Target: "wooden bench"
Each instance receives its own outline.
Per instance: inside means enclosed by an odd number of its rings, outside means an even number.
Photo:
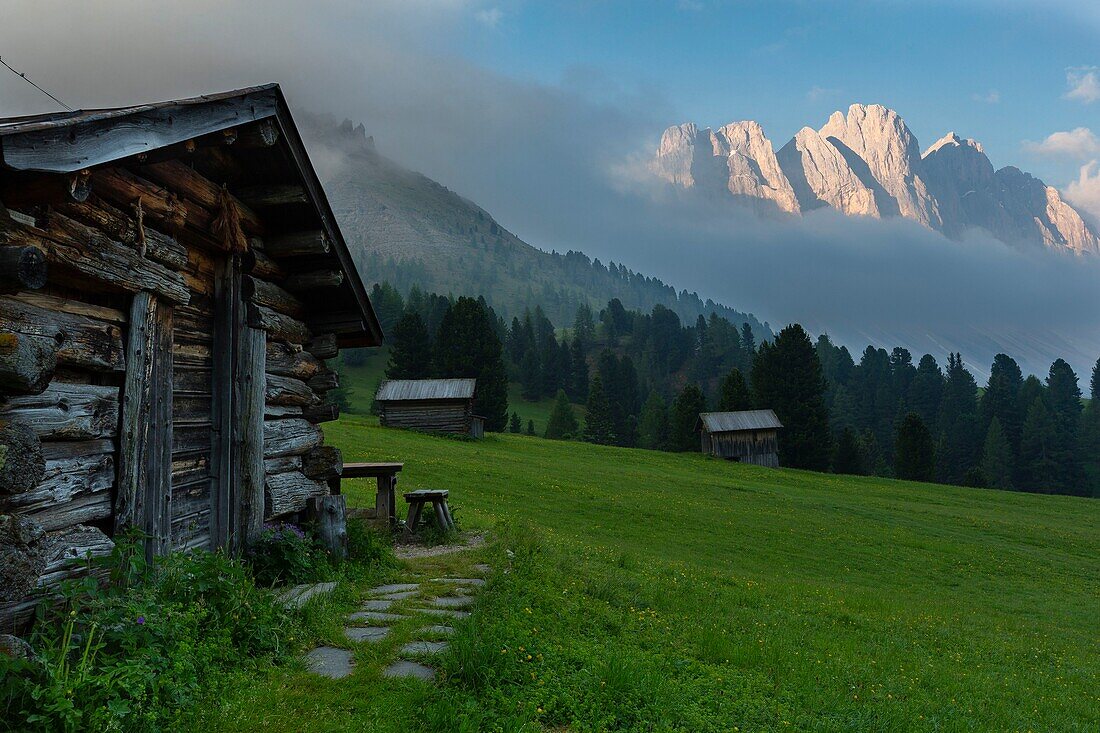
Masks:
[[[339,493],[340,489],[339,485],[341,479],[357,478],[377,478],[376,515],[379,518],[387,517],[392,525],[396,525],[396,509],[395,492],[397,480],[397,473],[403,469],[403,463],[367,462],[369,463],[345,463],[340,477],[335,479],[330,483],[333,493]]]
[[[448,491],[426,489],[405,493],[404,497],[409,506],[406,528],[409,532],[414,532],[420,522],[423,508],[426,503],[430,502],[433,506],[436,525],[443,531],[453,530],[456,528],[447,503]]]

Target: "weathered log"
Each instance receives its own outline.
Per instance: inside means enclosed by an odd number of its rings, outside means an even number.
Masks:
[[[344,281],[344,273],[339,270],[321,270],[310,272],[289,274],[283,284],[286,289],[293,292],[304,292],[336,288],[342,285]]]
[[[234,129],[237,134],[236,140],[233,144],[240,148],[270,148],[278,142],[280,135],[279,128],[271,118]]]
[[[286,420],[264,421],[264,450],[265,458],[273,458],[294,455],[302,455],[323,444],[324,436],[321,429],[301,418],[295,418]]]
[[[340,385],[338,373],[334,371],[324,370],[308,380],[307,384],[310,389],[318,393],[324,393],[333,389],[337,389]]]
[[[13,397],[0,402],[0,419],[19,419],[31,426],[41,440],[81,440],[114,437],[118,431],[119,407],[119,388],[92,385],[53,382],[39,395]]]
[[[48,268],[44,252],[36,247],[30,246],[0,246],[0,293],[8,294],[30,289],[39,289],[47,283]]]
[[[29,519],[8,514],[0,514],[0,602],[8,602],[19,601],[29,593],[35,586],[46,565],[45,548],[42,541],[45,536],[44,530]]]
[[[256,246],[256,241],[254,237],[251,241],[250,249],[241,255],[242,267],[243,271],[259,278],[270,281],[281,281],[287,277],[286,271],[277,262]]]
[[[133,213],[127,214],[113,206],[99,197],[93,196],[87,202],[70,204],[60,208],[61,213],[90,226],[101,230],[108,236],[131,247],[140,249],[143,245],[146,257],[175,270],[183,270],[188,266],[187,249],[173,237],[145,224],[139,229]]]
[[[264,420],[270,420],[283,419],[291,417],[303,417],[303,407],[297,406],[273,405],[269,403],[265,406],[264,413]]]
[[[48,442],[42,444],[42,452],[46,462],[58,462],[76,458],[111,453],[115,453],[115,441],[108,439],[89,440],[66,442]]]
[[[87,170],[69,175],[22,173],[9,174],[8,180],[0,189],[0,199],[6,207],[21,208],[61,204],[68,202],[81,202],[87,200],[91,192],[90,180]]]
[[[238,485],[236,495],[234,549],[238,550],[255,542],[262,532],[265,500],[264,433],[265,411],[265,364],[266,338],[264,332],[245,327],[240,337],[241,343],[235,387],[235,397],[240,409],[233,420],[234,459],[238,469]]]
[[[306,349],[310,354],[318,359],[327,359],[336,357],[339,352],[339,348],[336,335],[331,333],[324,333],[307,342]]]
[[[21,494],[31,490],[40,483],[44,474],[46,463],[43,454],[40,440],[31,426],[23,422],[0,419],[0,497]]]
[[[312,479],[326,481],[330,479],[339,477],[342,473],[343,468],[342,453],[338,448],[331,446],[321,446],[312,450],[303,456],[303,474]]]
[[[139,172],[148,179],[163,186],[179,195],[189,198],[208,209],[217,210],[221,204],[221,187],[208,179],[189,166],[178,160],[170,160],[143,166]],[[256,233],[263,228],[258,216],[247,206],[233,197],[231,200],[236,207],[242,229]]]
[[[266,254],[277,259],[296,256],[313,256],[327,254],[330,250],[330,245],[327,235],[321,230],[314,230],[287,234],[265,240],[264,247]]]
[[[265,398],[267,403],[273,405],[304,406],[316,403],[320,400],[307,384],[297,379],[268,374],[266,378]]]
[[[324,368],[322,362],[311,354],[300,347],[279,342],[268,342],[266,349],[266,363],[268,373],[286,377],[290,377],[304,381],[310,379]]]
[[[45,474],[42,480],[34,489],[5,499],[0,497],[0,512],[15,513],[30,518],[46,530],[50,531],[108,518],[112,512],[110,490],[114,483],[114,459],[112,454],[104,453],[47,461]]]
[[[355,335],[365,333],[369,330],[360,313],[344,311],[340,312],[319,314],[313,313],[307,323],[308,327],[315,333],[332,333],[338,336],[344,334],[351,334]]]
[[[326,483],[310,479],[300,472],[290,470],[289,472],[267,475],[265,485],[265,505],[264,518],[268,519],[294,512],[302,511],[307,505],[309,498],[328,495],[328,487]]]
[[[204,231],[208,228],[212,218],[212,214],[178,196],[174,193],[121,168],[107,168],[94,171],[92,175],[92,186],[95,193],[122,206],[128,208],[140,202],[144,216],[148,216],[163,223],[169,233],[174,233],[189,224]]]
[[[303,462],[302,456],[287,456],[278,458],[266,459],[264,463],[265,474],[270,475],[292,471],[301,471]]]
[[[291,204],[304,204],[310,202],[305,189],[295,184],[265,184],[242,188],[236,192],[238,198],[250,206],[255,207],[264,207],[279,206]]]
[[[15,332],[54,341],[57,345],[57,359],[60,363],[97,370],[123,370],[125,366],[121,329],[116,325],[88,317],[50,310],[10,297],[0,297],[0,332]]]
[[[52,379],[57,365],[58,344],[55,340],[11,332],[0,332],[0,393],[17,394],[37,394],[44,390]]]
[[[299,299],[282,288],[267,281],[246,274],[242,279],[243,296],[255,304],[268,307],[289,316],[300,319],[305,313],[305,307]]]
[[[306,325],[298,320],[267,307],[249,303],[247,307],[248,319],[248,325],[266,331],[270,339],[277,339],[297,343],[307,343],[311,337],[310,331]]]
[[[307,506],[307,519],[313,523],[319,542],[332,557],[341,560],[346,558],[348,549],[348,537],[346,525],[346,497],[342,495],[329,495],[317,497],[310,497]]]
[[[302,417],[312,423],[316,424],[333,421],[339,418],[339,409],[337,405],[332,403],[322,403],[302,408]]]

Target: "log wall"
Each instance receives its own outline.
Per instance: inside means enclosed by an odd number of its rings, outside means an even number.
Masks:
[[[440,400],[434,401],[424,400],[383,402],[379,406],[380,424],[387,427],[420,430],[427,432],[467,435],[472,433],[473,421],[472,402],[468,400]]]
[[[721,458],[773,468],[779,468],[778,453],[778,435],[776,430],[749,430],[745,431],[712,433],[701,431],[702,451]]]

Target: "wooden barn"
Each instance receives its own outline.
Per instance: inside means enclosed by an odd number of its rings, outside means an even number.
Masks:
[[[320,424],[338,415],[324,397],[338,382],[324,362],[344,347],[378,346],[381,329],[278,85],[156,104],[0,120],[0,633],[25,619],[37,594],[78,572],[67,559],[111,551],[113,536],[131,526],[146,533],[148,556],[189,548],[240,550],[259,534],[265,521],[302,512],[314,497],[317,505],[340,505],[324,498],[342,465],[338,451],[325,447]]]
[[[460,379],[389,380],[382,383],[375,397],[375,401],[379,411],[381,426],[419,430],[428,432],[467,435],[480,439],[484,433],[484,420],[473,412],[476,393],[476,380],[471,378]]]
[[[778,452],[778,432],[783,426],[771,409],[744,411],[701,413],[695,429],[701,434],[701,452],[725,459],[774,468],[779,467]]]

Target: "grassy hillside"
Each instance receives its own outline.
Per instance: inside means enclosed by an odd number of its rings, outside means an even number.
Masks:
[[[531,677],[506,684],[462,682],[459,691],[491,721],[511,720],[517,709],[550,728],[582,720],[574,730],[600,730],[601,688],[613,684],[618,702],[605,701],[620,719],[622,699],[639,708],[637,721],[659,719],[658,729],[723,730],[1096,730],[1100,723],[1100,640],[1095,629],[1100,592],[1100,505],[1093,501],[754,468],[704,458],[502,435],[465,442],[377,428],[367,419],[349,416],[326,431],[349,459],[403,459],[402,487],[450,487],[457,518],[466,527],[522,527],[543,534],[536,550],[517,550],[514,609],[502,598],[503,613],[517,615],[519,627],[486,622],[483,630],[482,647],[522,643],[544,655]],[[374,491],[366,482],[348,482],[346,491],[354,504],[371,505]]]

